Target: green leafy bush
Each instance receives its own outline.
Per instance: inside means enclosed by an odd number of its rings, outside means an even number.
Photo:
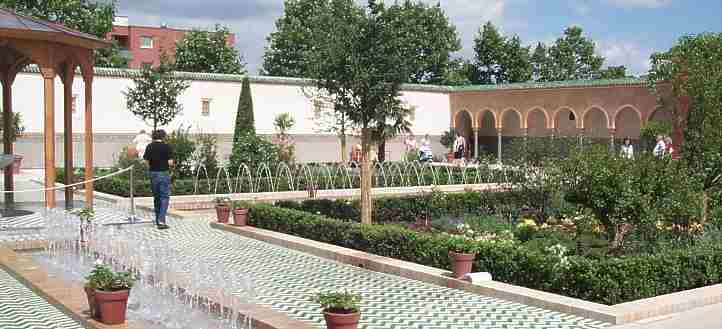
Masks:
[[[517,244],[501,243],[493,241],[475,241],[463,239],[478,253],[474,265],[475,271],[488,271],[499,281],[610,305],[716,284],[722,282],[722,246],[715,244],[679,249],[670,249],[657,254],[643,254],[621,257],[585,257],[547,252]],[[450,270],[448,251],[456,246],[461,241],[448,235],[422,233],[392,225],[365,225],[342,221],[291,209],[285,209],[267,205],[254,205],[251,211],[251,225],[262,228],[384,256]]]
[[[353,294],[346,291],[342,292],[337,292],[319,293],[311,300],[321,305],[322,309],[326,312],[341,314],[346,314],[359,312],[359,305],[361,301],[361,296],[358,294]]]
[[[193,177],[195,173],[193,171],[193,155],[196,149],[196,143],[190,138],[190,127],[185,128],[182,125],[171,133],[167,139],[167,143],[171,148],[173,152],[173,159],[176,165],[171,168],[171,174],[176,178],[184,178]]]
[[[132,273],[128,272],[116,272],[106,265],[96,265],[89,275],[86,278],[87,282],[86,285],[93,289],[105,291],[114,291],[127,290],[132,288],[136,279]]]

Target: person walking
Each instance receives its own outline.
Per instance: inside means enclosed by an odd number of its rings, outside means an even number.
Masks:
[[[454,147],[454,157],[456,160],[457,164],[459,163],[463,163],[464,161],[465,154],[466,148],[466,140],[461,134],[457,133],[457,138],[455,139],[453,147]]]
[[[161,129],[153,132],[152,137],[153,141],[146,147],[144,154],[144,158],[148,163],[151,183],[151,187],[154,199],[155,223],[158,229],[165,229],[169,228],[166,222],[167,211],[169,206],[170,192],[170,184],[171,184],[169,171],[171,166],[173,166],[173,150],[166,142],[166,132]]]
[[[629,137],[625,138],[622,146],[621,147],[621,157],[627,159],[633,159],[634,157],[634,148]]]
[[[144,153],[148,145],[152,142],[152,137],[147,134],[145,130],[140,130],[140,133],[134,138],[133,143],[135,146],[136,151],[139,158],[144,158]]]

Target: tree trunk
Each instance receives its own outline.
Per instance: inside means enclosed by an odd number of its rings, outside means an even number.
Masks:
[[[618,254],[621,253],[622,248],[624,244],[626,235],[630,232],[633,227],[632,225],[627,223],[623,223],[616,226],[616,231],[613,239],[610,246],[610,252]]]
[[[377,150],[378,150],[378,161],[381,162],[385,162],[385,156],[386,144],[386,140],[383,140],[379,142]]]
[[[708,190],[705,190],[701,193],[703,194],[702,201],[702,217],[701,224],[705,224],[708,220],[710,215],[709,203],[710,199]]]
[[[347,163],[348,161],[347,142],[346,135],[344,134],[340,134],[339,137],[340,142],[341,146],[341,158],[343,163]]]
[[[361,181],[360,189],[361,195],[361,222],[364,224],[372,224],[372,210],[373,208],[371,195],[372,177],[373,176],[370,159],[371,141],[370,131],[367,127],[362,130],[362,150]]]

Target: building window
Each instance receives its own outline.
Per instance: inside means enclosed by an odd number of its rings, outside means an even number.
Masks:
[[[203,98],[202,101],[202,116],[209,116],[210,114],[210,105],[211,99],[205,98]]]
[[[141,43],[140,48],[148,49],[153,48],[153,38],[148,36],[142,36],[140,37],[140,41]]]

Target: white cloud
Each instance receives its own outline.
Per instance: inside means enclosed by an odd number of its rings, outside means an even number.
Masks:
[[[502,29],[502,25],[515,24],[512,22],[508,22],[505,17],[508,0],[442,0],[440,3],[450,20],[455,25],[463,47],[461,54],[468,59],[473,53],[473,40],[480,26],[490,20],[493,24]],[[422,0],[430,4],[436,4],[439,0]]]
[[[616,6],[628,8],[629,7],[659,8],[667,6],[671,4],[672,0],[602,0],[605,2]]]
[[[623,65],[627,68],[627,72],[636,75],[641,75],[646,74],[649,68],[649,58],[653,51],[651,48],[645,48],[636,42],[621,40],[605,40],[597,43],[598,52],[606,58],[605,64],[611,66]]]

